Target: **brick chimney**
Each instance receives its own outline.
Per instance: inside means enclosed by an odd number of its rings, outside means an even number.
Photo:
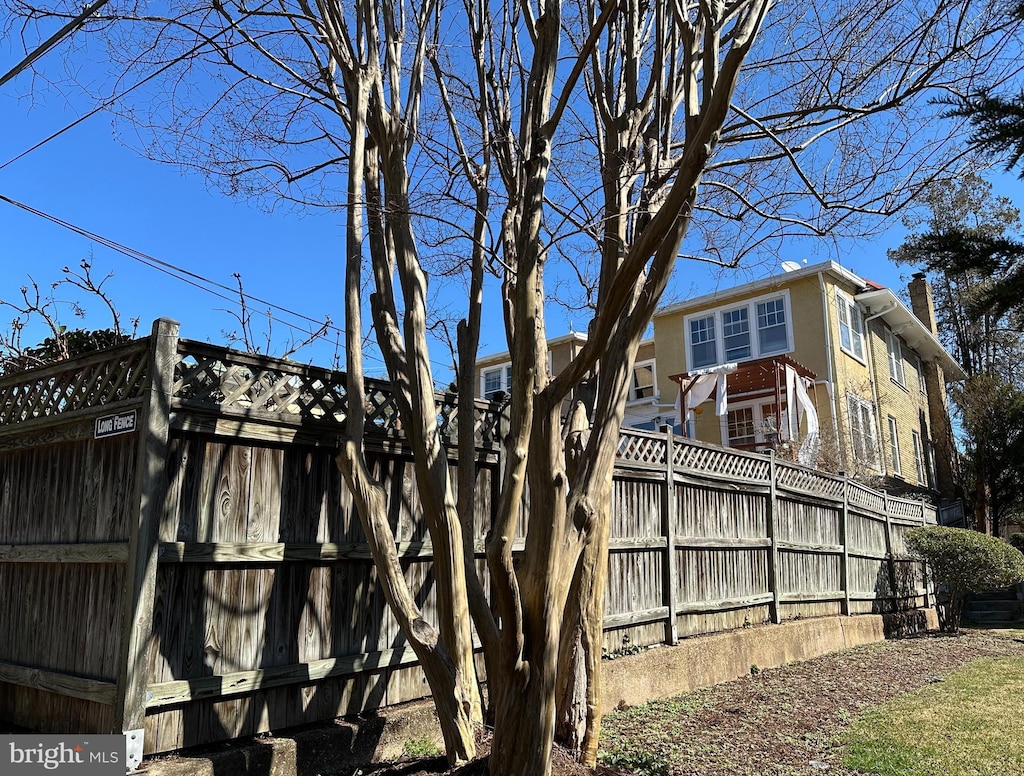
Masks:
[[[913,275],[908,287],[911,303],[912,311],[931,333],[937,336],[937,332],[934,302],[930,285],[924,272],[918,272]]]
[[[957,475],[957,457],[949,415],[943,369],[936,360],[922,363],[928,397],[929,440],[934,447],[935,474],[937,481],[934,485],[939,492],[943,504],[952,503],[956,498],[956,484],[960,479]],[[934,302],[931,287],[923,271],[914,274],[908,288],[913,313],[933,335],[938,335]]]

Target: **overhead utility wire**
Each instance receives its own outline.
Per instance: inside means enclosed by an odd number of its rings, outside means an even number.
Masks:
[[[0,87],[28,68],[62,40],[80,27],[97,11],[110,0],[98,0],[91,5],[84,8],[76,17],[72,19],[10,70],[0,78]]]
[[[135,90],[184,60],[192,57],[244,20],[257,11],[250,11],[182,54],[166,63],[142,79],[126,89],[114,95],[85,114],[19,154],[0,165],[1,170],[50,142],[100,112],[110,107]],[[33,61],[39,57],[34,53],[30,56]],[[265,3],[259,10],[270,3]],[[102,0],[103,4],[110,0]]]
[[[235,302],[239,294],[238,290],[211,279],[129,247],[21,202],[0,194],[0,200],[84,237],[153,269],[161,272],[229,302]],[[250,294],[242,292],[246,298],[315,325],[322,325],[322,321]],[[345,330],[330,324],[330,329],[344,336]],[[232,297],[214,290],[213,288],[228,292]]]
[[[234,289],[121,244],[8,197],[0,195],[0,200],[99,243],[117,252],[198,289],[233,304],[236,294],[319,326],[323,322],[247,293]],[[250,11],[184,53],[168,62],[139,81],[100,104],[90,111],[0,165],[2,170],[72,129],[81,123],[116,103],[135,90],[180,62],[192,56],[269,3],[265,3],[256,11]],[[110,0],[98,1],[56,33],[0,79],[0,86],[23,71],[47,52],[70,32],[74,31]],[[201,284],[206,283],[229,292],[233,296],[226,296]],[[340,327],[330,324],[327,328],[344,336],[348,335]],[[369,359],[385,363],[381,358],[366,354]],[[431,359],[431,362],[446,369],[451,367]],[[282,320],[285,325],[295,329],[300,328]]]
[[[283,306],[220,283],[216,281],[132,248],[14,199],[0,193],[0,201],[6,203],[98,243],[103,246],[150,268],[158,271],[232,304],[241,296],[317,326],[323,326],[324,322]],[[326,328],[347,338],[345,330],[333,324],[327,324]],[[387,363],[382,358],[371,354],[364,354],[364,358],[384,364]],[[280,321],[285,325],[295,330],[307,331],[286,321]],[[448,370],[450,366],[431,359],[431,363]],[[231,296],[226,295],[220,291],[227,291]]]

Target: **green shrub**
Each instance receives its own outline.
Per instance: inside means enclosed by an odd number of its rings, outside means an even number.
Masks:
[[[941,605],[937,599],[936,605],[941,630],[950,633],[958,633],[964,598],[969,593],[1004,588],[1024,581],[1024,554],[1002,540],[969,530],[935,526],[926,526],[910,530],[905,537],[910,551],[926,562],[936,583],[946,588],[949,599]]]
[[[403,755],[410,758],[419,758],[434,757],[442,753],[441,749],[432,737],[426,735],[406,740],[403,745]]]
[[[617,747],[607,751],[602,751],[598,756],[599,761],[607,767],[627,771],[635,776],[670,776],[670,766],[660,754],[635,748]]]

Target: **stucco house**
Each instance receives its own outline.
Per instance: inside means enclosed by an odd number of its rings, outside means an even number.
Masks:
[[[787,263],[789,271],[661,308],[654,316],[654,339],[658,368],[658,390],[662,397],[675,397],[677,430],[695,439],[752,450],[774,449],[809,465],[880,479],[892,490],[937,491],[951,499],[953,450],[945,393],[945,382],[965,379],[963,370],[937,340],[932,293],[923,275],[916,275],[909,286],[910,310],[892,289],[881,287],[832,261],[806,266]]]

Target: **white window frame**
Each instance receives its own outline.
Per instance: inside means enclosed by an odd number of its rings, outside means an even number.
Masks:
[[[783,290],[738,302],[734,302],[715,308],[702,310],[685,316],[683,322],[687,370],[716,367],[728,363],[741,363],[765,357],[789,353],[794,350],[793,313],[789,289]],[[782,299],[785,318],[786,344],[782,350],[761,350],[757,309],[757,305]],[[748,338],[750,353],[748,357],[733,361],[725,360],[724,315],[742,308],[747,308]],[[691,322],[711,318],[714,326],[715,363],[697,366],[694,361]]]
[[[902,343],[900,339],[889,327],[885,327],[884,331],[890,375],[891,380],[901,387],[906,388],[906,384],[904,360]]]
[[[511,389],[512,371],[511,363],[507,363],[482,368],[480,374],[480,396],[487,401],[492,399],[488,396],[487,383],[488,376],[499,372],[499,381],[503,376],[502,387],[496,389],[492,392],[504,391],[507,392]]]
[[[722,327],[722,356],[726,363],[750,358],[754,351],[753,344],[750,310],[746,304],[741,306],[729,308],[721,311]],[[726,325],[736,326],[735,322],[727,324],[725,319],[728,315],[741,312],[745,314],[746,332],[745,330],[746,342],[745,346],[747,353],[742,359],[731,359],[729,355],[729,348],[727,344],[727,336],[738,337],[742,334],[738,334],[726,335]]]
[[[919,484],[928,487],[929,483],[927,479],[925,459],[925,454],[920,433],[915,430],[911,430],[913,449],[917,479]]]
[[[787,300],[782,297],[776,296],[768,299],[757,300],[752,306],[756,324],[755,329],[757,333],[757,350],[760,355],[776,355],[780,352],[787,352],[791,350],[790,321]],[[777,328],[778,323],[765,327],[761,327],[761,314],[759,308],[778,301],[783,303],[782,310],[785,341],[782,351],[763,347],[762,342],[762,331]],[[776,311],[768,314],[775,315]]]
[[[783,407],[781,424],[778,419],[773,400],[762,398],[740,402],[734,402],[730,401],[727,414],[721,417],[720,423],[723,446],[730,447],[732,442],[729,432],[729,426],[728,413],[751,409],[754,434],[754,442],[742,444],[771,445],[773,440],[768,438],[768,434],[775,434],[777,440],[781,425],[786,421],[786,409]],[[769,426],[768,418],[775,416],[776,420],[773,426]]]
[[[687,360],[687,364],[690,369],[711,367],[719,364],[719,346],[718,348],[720,325],[719,316],[707,312],[687,317],[684,321],[684,326]],[[696,365],[693,354],[693,345],[694,347],[692,324],[710,320],[711,339],[701,339],[698,344],[712,343],[714,350],[714,358],[712,362]]]
[[[859,307],[853,299],[840,290],[835,289],[835,298],[838,314],[837,319],[839,330],[841,350],[866,366],[866,348],[867,344],[863,316]],[[843,343],[843,335],[844,327],[849,341],[848,345]],[[860,353],[857,353],[857,346],[858,342]]]
[[[910,353],[912,357],[914,366],[916,370],[918,378],[918,385],[920,393],[927,398],[927,384],[923,368],[924,362],[918,354],[911,349]]]
[[[656,364],[655,359],[646,359],[644,360],[635,362],[632,371],[629,392],[629,403],[652,402],[655,398],[657,391],[657,385]],[[640,386],[640,388],[649,389],[650,392],[648,396],[636,396],[637,388],[636,378],[638,370],[650,366],[651,380],[650,385]]]
[[[854,460],[865,465],[874,470],[879,470],[878,436],[875,421],[875,411],[872,403],[853,393],[848,393],[847,398],[847,411],[850,430],[851,444]],[[863,428],[865,421],[867,427]]]
[[[890,456],[892,464],[893,473],[897,475],[902,475],[901,459],[900,455],[898,431],[897,419],[893,416],[889,414],[888,419],[889,440]]]

